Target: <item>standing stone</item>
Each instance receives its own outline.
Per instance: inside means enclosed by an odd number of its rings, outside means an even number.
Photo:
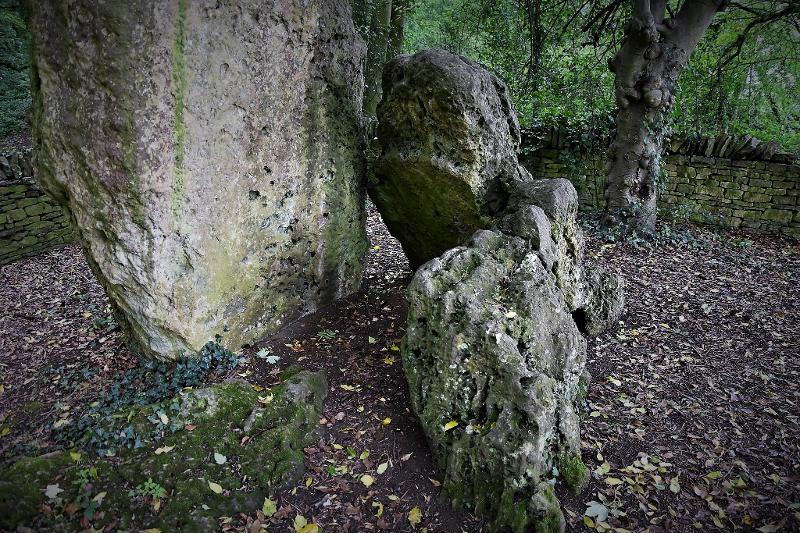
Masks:
[[[76,222],[88,259],[136,343],[147,354],[167,359],[195,351],[218,332],[228,347],[238,347],[327,302],[359,288],[363,255],[367,246],[363,205],[364,164],[359,133],[364,45],[354,30],[347,0],[308,0],[219,2],[179,0],[83,0],[67,3],[50,0],[29,4],[33,37],[34,135],[38,179],[48,191],[63,202]]]
[[[392,234],[399,240],[413,268],[437,256],[445,250],[461,244],[478,229],[488,227],[493,214],[504,207],[507,198],[506,185],[525,171],[517,163],[517,151],[520,140],[519,126],[506,85],[479,64],[441,49],[428,49],[411,56],[398,56],[385,65],[383,81],[383,99],[378,109],[378,136],[382,152],[376,166],[375,179],[369,184],[370,194]]]

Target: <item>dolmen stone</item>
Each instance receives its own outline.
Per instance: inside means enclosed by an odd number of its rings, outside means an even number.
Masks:
[[[588,387],[585,334],[595,335],[615,326],[624,309],[623,282],[617,275],[586,265],[583,234],[577,222],[578,195],[567,179],[536,180],[518,163],[519,126],[504,83],[477,64],[440,49],[392,59],[384,71],[384,99],[378,108],[378,136],[382,151],[368,188],[390,231],[398,239],[417,270],[408,288],[409,316],[401,351],[413,405],[443,478],[445,493],[457,504],[464,504],[486,519],[490,531],[563,531],[565,524],[553,486],[561,479],[574,491],[580,491],[588,477],[581,459],[578,407]]]
[[[492,531],[527,531],[531,528],[546,526],[545,531],[558,531],[564,528],[564,520],[553,491],[553,467],[563,471],[573,489],[581,489],[587,472],[580,459],[579,422],[576,407],[586,360],[586,340],[578,330],[554,278],[538,255],[523,239],[488,230],[479,230],[466,245],[453,248],[419,268],[408,289],[409,301],[408,327],[401,349],[413,405],[429,441],[438,468],[444,473],[443,488],[456,504],[466,504],[489,522]]]
[[[195,352],[218,333],[226,346],[235,350],[326,302],[358,290],[367,245],[363,201],[365,163],[360,122],[365,46],[353,27],[350,4],[345,0],[289,0],[267,3],[251,0],[232,3],[132,0],[128,2],[46,1],[31,7],[35,172],[43,187],[66,207],[77,227],[90,264],[108,294],[122,326],[143,353],[163,359]]]
[[[398,238],[413,268],[464,242],[478,229],[488,226],[494,213],[503,208],[508,198],[504,186],[524,170],[518,165],[517,152],[520,140],[519,124],[512,108],[508,89],[500,79],[470,60],[439,49],[429,49],[410,56],[398,56],[385,66],[383,78],[383,97],[378,109],[378,137],[382,152],[375,167],[375,176],[369,185],[370,194],[391,233]]]

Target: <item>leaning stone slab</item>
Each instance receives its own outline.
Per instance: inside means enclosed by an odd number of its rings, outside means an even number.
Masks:
[[[419,268],[408,289],[409,306],[408,327],[402,346],[403,361],[414,407],[431,446],[438,468],[444,473],[444,490],[457,503],[466,504],[487,520],[494,531],[564,530],[563,518],[552,488],[558,471],[574,490],[585,483],[586,471],[580,459],[579,425],[576,407],[586,360],[586,342],[577,327],[555,278],[524,239],[482,229],[466,245],[451,249]]]
[[[88,258],[130,336],[146,354],[165,359],[196,352],[216,334],[222,334],[227,346],[235,349],[330,300],[353,292],[359,286],[366,241],[363,202],[364,163],[360,132],[363,44],[354,29],[347,0],[289,0],[267,3],[251,0],[229,3],[139,0],[112,2],[49,0],[31,3],[35,164],[41,185],[67,207],[78,229]]]

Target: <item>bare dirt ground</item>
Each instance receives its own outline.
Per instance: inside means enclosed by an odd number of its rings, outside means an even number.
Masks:
[[[775,237],[691,227],[692,243],[649,247],[608,243],[590,237],[589,256],[626,277],[628,310],[619,328],[589,342],[589,369],[594,377],[583,419],[583,458],[593,472],[590,484],[578,497],[559,490],[569,530],[665,531],[724,530],[800,531],[800,352],[800,247]],[[256,385],[269,386],[289,364],[327,371],[330,390],[322,420],[323,438],[306,452],[307,474],[293,491],[279,495],[278,510],[269,524],[269,531],[293,531],[292,522],[298,513],[329,531],[412,531],[410,515],[429,531],[483,531],[481,521],[444,503],[425,439],[411,410],[398,348],[405,322],[404,288],[411,276],[398,242],[390,237],[374,211],[368,220],[372,244],[362,291],[288,326],[282,332],[245,351],[245,364],[235,371]],[[76,245],[0,268],[0,460],[5,464],[15,456],[51,450],[51,425],[66,412],[97,397],[114,375],[138,362],[124,346],[105,297]],[[247,529],[256,511],[243,508],[242,515],[220,524],[224,530]],[[375,480],[368,488],[353,475],[365,473]]]

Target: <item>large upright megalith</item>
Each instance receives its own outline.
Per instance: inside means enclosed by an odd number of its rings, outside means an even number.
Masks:
[[[50,0],[30,4],[34,73],[34,137],[38,177],[44,187],[66,205],[75,220],[89,260],[132,336],[144,352],[164,359],[196,350],[217,333],[231,348],[246,343],[325,302],[358,289],[366,244],[362,193],[364,169],[359,133],[364,45],[355,33],[347,0],[308,0],[216,2],[180,0],[82,0],[68,3]]]

